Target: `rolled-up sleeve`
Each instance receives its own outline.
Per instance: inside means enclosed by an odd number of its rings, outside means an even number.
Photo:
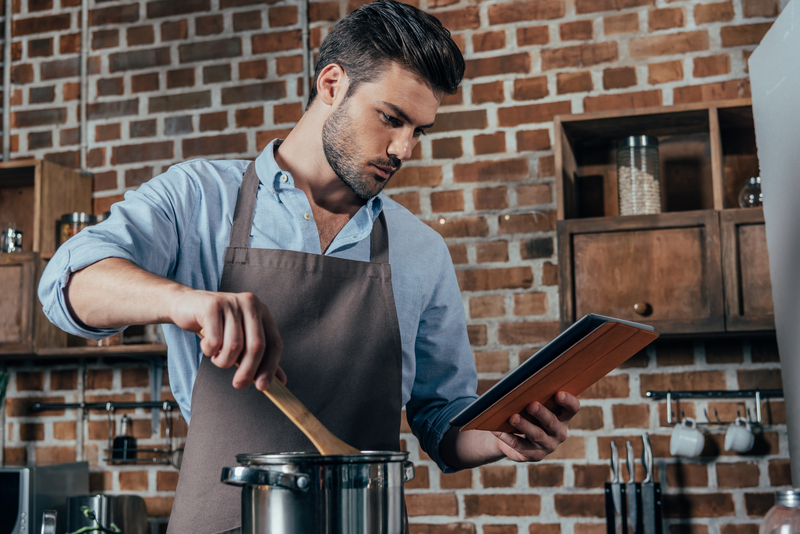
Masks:
[[[38,296],[48,319],[61,329],[71,334],[90,339],[101,339],[124,329],[122,328],[105,330],[90,328],[76,320],[70,312],[65,291],[71,274],[106,258],[119,258],[127,260],[152,273],[167,277],[173,272],[182,240],[189,229],[199,197],[196,184],[178,167],[171,167],[167,172],[154,178],[135,191],[127,191],[124,201],[114,204],[111,209],[111,216],[100,224],[85,228],[60,246],[44,270],[38,288]]]
[[[439,450],[441,440],[450,427],[449,421],[476,398],[477,374],[467,333],[464,308],[455,274],[447,248],[442,243],[438,274],[421,316],[415,346],[417,370],[411,397],[406,406],[409,425],[425,451],[444,473],[456,472],[442,460]]]

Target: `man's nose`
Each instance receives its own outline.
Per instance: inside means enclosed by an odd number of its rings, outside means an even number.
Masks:
[[[402,131],[398,131],[391,143],[388,150],[389,155],[391,155],[403,161],[410,159],[412,151],[418,140],[414,135],[414,128],[402,128]]]

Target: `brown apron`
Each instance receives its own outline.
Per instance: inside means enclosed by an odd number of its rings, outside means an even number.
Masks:
[[[402,352],[399,327],[392,289],[386,222],[382,212],[376,220],[371,233],[370,263],[295,251],[248,248],[249,240],[259,182],[253,162],[247,168],[238,197],[219,290],[223,292],[252,292],[271,310],[285,346],[280,364],[288,376],[287,386],[316,417],[339,438],[361,450],[398,450],[401,407]],[[254,386],[239,391],[231,386],[235,368],[220,369],[203,357],[193,388],[189,429],[168,533],[217,533],[237,529],[241,524],[241,489],[220,483],[222,467],[236,465],[236,453],[270,453],[316,450],[307,438]]]

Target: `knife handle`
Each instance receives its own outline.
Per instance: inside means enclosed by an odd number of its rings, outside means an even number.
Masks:
[[[653,481],[653,453],[649,435],[646,431],[642,436],[643,446],[643,454],[642,461],[645,468],[646,477],[643,482],[648,483]]]
[[[635,482],[635,470],[634,466],[635,458],[632,444],[629,439],[626,443],[626,466],[628,471],[629,479],[629,483]]]

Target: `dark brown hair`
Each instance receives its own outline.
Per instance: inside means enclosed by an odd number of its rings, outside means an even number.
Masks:
[[[329,64],[337,64],[344,70],[350,81],[347,96],[351,95],[359,85],[374,81],[392,62],[416,75],[428,83],[432,90],[454,95],[463,77],[465,64],[462,54],[452,39],[448,30],[434,17],[412,6],[392,0],[380,0],[359,7],[336,24],[322,43],[315,67],[314,83],[312,87],[308,105],[316,98],[316,82],[321,71]]]

